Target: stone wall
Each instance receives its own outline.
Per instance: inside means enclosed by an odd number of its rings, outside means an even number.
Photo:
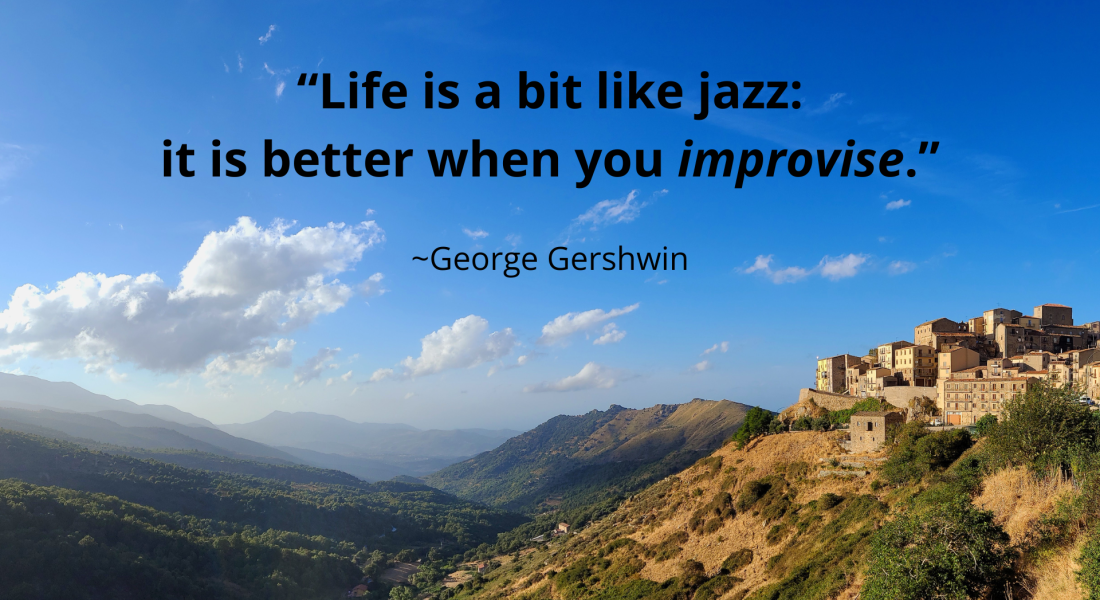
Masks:
[[[856,402],[862,399],[851,396],[821,391],[816,389],[802,388],[799,393],[798,401],[801,403],[807,400],[812,400],[817,405],[830,411],[846,410],[852,408]]]
[[[936,387],[900,386],[887,387],[883,390],[886,401],[893,406],[907,410],[911,399],[926,396],[933,400],[937,400],[938,392]]]

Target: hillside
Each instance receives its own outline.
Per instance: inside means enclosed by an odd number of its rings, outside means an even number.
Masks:
[[[1100,593],[1100,462],[1094,459],[1100,443],[1100,421],[1066,389],[1038,388],[1010,403],[1002,422],[985,423],[977,444],[966,430],[931,431],[915,422],[892,431],[886,449],[872,454],[850,455],[839,446],[845,431],[783,433],[757,437],[740,449],[732,442],[676,475],[667,477],[631,497],[610,514],[591,522],[577,521],[571,534],[528,543],[522,552],[485,547],[475,554],[491,569],[454,587],[447,597],[459,599],[596,600],[902,600],[947,599],[1082,600]]]
[[[629,493],[684,468],[719,447],[738,427],[750,407],[736,402],[696,400],[680,405],[659,405],[639,410],[613,405],[606,411],[594,411],[578,416],[558,416],[529,431],[510,439],[497,448],[423,478],[429,485],[470,500],[518,511],[535,512],[552,507],[570,508],[595,503],[612,496]]]
[[[11,478],[39,485],[55,486],[85,492],[106,494],[154,509],[253,528],[291,531],[308,536],[323,536],[360,547],[397,549],[417,545],[447,543],[460,547],[495,539],[496,534],[519,524],[523,520],[503,512],[473,505],[425,486],[393,482],[366,484],[344,473],[255,463],[251,471],[273,477],[269,478],[240,474],[246,467],[236,466],[237,473],[192,469],[156,461],[87,450],[74,444],[0,429],[0,479]]]

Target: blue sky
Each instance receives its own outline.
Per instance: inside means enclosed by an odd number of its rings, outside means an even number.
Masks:
[[[124,3],[107,10],[84,3],[7,4],[0,12],[0,259],[0,370],[76,382],[90,390],[140,402],[169,403],[218,422],[252,420],[274,410],[325,412],[357,420],[405,422],[424,427],[530,427],[556,414],[712,397],[782,409],[813,381],[814,358],[911,337],[914,324],[936,317],[967,318],[998,305],[1025,310],[1045,301],[1073,305],[1079,322],[1100,319],[1095,272],[1097,85],[1096,10],[1082,5],[920,3],[904,7],[887,4],[727,3],[674,8],[666,3],[307,3]],[[914,178],[758,178],[735,190],[731,179],[675,178],[675,160],[688,137],[700,148],[841,148],[852,137],[860,148],[902,149]],[[800,81],[801,110],[727,111],[696,122],[688,110],[597,110],[594,91],[599,70],[637,71],[641,80],[680,81],[688,104],[696,100],[700,70],[720,79]],[[360,149],[415,150],[404,178],[263,178],[263,139],[289,150],[353,143]],[[474,137],[495,150],[553,148],[562,156],[559,178],[433,178],[426,158],[428,148],[467,148]],[[298,73],[328,72],[341,84],[350,70],[376,71],[411,88],[406,110],[321,110],[318,89],[295,87]],[[675,249],[689,256],[687,272],[553,272],[543,262],[551,247],[582,251]],[[437,272],[410,259],[444,245],[460,250],[535,252],[541,268],[511,280],[492,272]],[[205,168],[211,139],[247,151],[248,174],[238,179],[161,177],[162,140],[199,149],[193,162]],[[575,148],[663,149],[662,178],[598,176],[578,191]],[[515,107],[518,71],[546,80],[552,70],[581,79],[584,109],[522,111]],[[419,104],[425,70],[459,83],[460,107],[426,111]],[[483,79],[502,84],[502,109],[477,110],[472,98]],[[936,156],[917,157],[919,140],[940,140]]]

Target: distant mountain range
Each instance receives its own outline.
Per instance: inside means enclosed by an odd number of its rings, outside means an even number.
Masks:
[[[221,429],[236,436],[273,446],[311,465],[342,470],[369,480],[388,479],[398,475],[419,476],[431,473],[456,462],[494,448],[521,432],[510,430],[466,429],[450,430],[420,430],[405,424],[358,423],[334,416],[308,412],[291,413],[276,411],[259,420],[243,424],[219,425]]]
[[[275,412],[253,423],[218,426],[209,421],[167,405],[142,405],[90,392],[72,383],[52,382],[29,376],[0,373],[0,427],[85,444],[92,442],[116,447],[161,450],[195,451],[237,459],[255,460],[275,464],[301,464],[344,471],[367,481],[387,480],[400,475],[419,477],[495,447],[519,432],[507,430],[420,430],[405,424],[357,423],[333,416],[314,413]],[[182,454],[169,452],[157,458],[173,463],[184,459]]]
[[[685,404],[659,405],[639,410],[613,405],[606,411],[592,411],[584,415],[555,417],[532,430],[513,437],[495,449],[422,478],[430,485],[464,498],[512,510],[535,513],[554,508],[566,508],[590,504],[618,494],[628,494],[683,469],[720,447],[740,425],[751,406],[725,400],[717,401],[695,399]]]

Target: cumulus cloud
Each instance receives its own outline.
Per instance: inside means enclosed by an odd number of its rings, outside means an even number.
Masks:
[[[476,240],[483,238],[488,237],[489,233],[485,232],[486,231],[480,229],[474,230],[467,228],[463,228],[463,233],[471,238],[471,239]]]
[[[702,372],[710,369],[713,365],[708,360],[704,360],[697,363],[691,367],[690,371],[695,373]]]
[[[598,364],[594,362],[588,362],[577,374],[568,376],[556,381],[540,383],[524,387],[522,391],[530,393],[553,392],[564,392],[591,389],[608,389],[613,387],[624,378],[624,374],[618,371]]]
[[[389,291],[382,286],[383,274],[379,272],[372,275],[359,285],[359,291],[362,296],[369,297],[380,296]]]
[[[888,267],[888,272],[892,275],[900,275],[914,270],[917,266],[916,264],[911,262],[898,260],[890,263]]]
[[[154,272],[135,276],[79,273],[46,291],[27,283],[14,291],[6,309],[0,312],[0,362],[11,362],[27,356],[48,359],[78,359],[88,372],[105,373],[120,361],[152,372],[195,372],[215,360],[208,373],[211,380],[229,373],[253,374],[271,366],[286,366],[293,340],[286,339],[269,346],[270,337],[281,337],[343,307],[352,295],[352,289],[331,276],[350,270],[370,247],[384,240],[384,232],[372,221],[353,226],[332,223],[322,227],[305,227],[291,233],[292,223],[278,222],[265,229],[245,216],[227,230],[209,233],[180,274],[180,283],[172,289]]]
[[[773,255],[758,255],[751,266],[741,270],[744,274],[760,273],[776,284],[791,283],[802,280],[813,274],[817,274],[827,279],[834,281],[855,276],[870,257],[862,254],[849,254],[836,257],[826,256],[821,260],[817,266],[811,269],[795,266],[778,269],[772,267]]]
[[[899,199],[894,201],[888,202],[885,206],[886,210],[895,210],[911,205],[911,201],[902,199]]]
[[[264,34],[258,38],[260,45],[264,44],[271,39],[273,35],[276,30],[276,25],[272,24]]]
[[[515,336],[509,327],[496,332],[488,333],[489,325],[488,320],[476,315],[470,315],[457,320],[451,325],[444,326],[421,339],[421,355],[415,358],[409,356],[400,363],[401,372],[386,368],[376,370],[369,381],[376,382],[396,377],[413,378],[432,374],[448,369],[469,368],[504,357],[511,353],[516,344]]]
[[[715,344],[706,350],[700,355],[703,356],[716,352],[726,353],[729,348],[729,341],[725,341]]]
[[[592,330],[602,323],[609,320],[633,312],[641,305],[637,303],[622,308],[609,310],[595,309],[583,312],[570,312],[556,318],[542,327],[542,334],[536,342],[540,344],[552,344],[564,341],[570,336],[579,332]]]
[[[295,369],[294,374],[294,382],[301,386],[321,376],[326,369],[335,368],[339,365],[329,363],[341,350],[340,348],[329,348],[325,347],[318,350],[316,354],[308,359],[300,366]]]
[[[603,345],[616,343],[624,339],[626,335],[625,331],[618,330],[615,323],[609,323],[603,328],[602,335],[592,342],[595,345]]]
[[[297,342],[293,340],[283,338],[278,340],[274,346],[264,345],[249,351],[217,356],[207,364],[201,376],[206,380],[209,387],[225,386],[233,375],[247,375],[258,377],[270,368],[288,368],[291,364],[291,353]]]

